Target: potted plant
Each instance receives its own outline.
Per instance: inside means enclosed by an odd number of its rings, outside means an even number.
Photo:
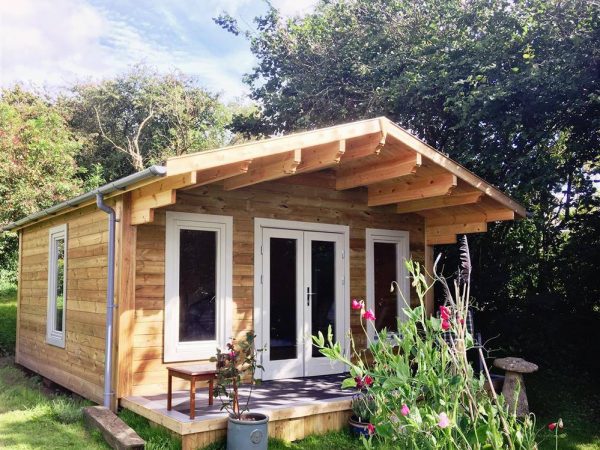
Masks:
[[[349,426],[352,433],[357,437],[364,436],[368,438],[373,431],[372,429],[371,418],[374,413],[376,406],[375,400],[371,394],[360,392],[353,396],[351,403],[352,415],[348,420]]]
[[[268,440],[268,417],[260,413],[251,413],[249,409],[251,395],[254,387],[259,382],[255,377],[256,369],[263,369],[257,362],[257,352],[262,350],[255,349],[255,333],[247,332],[244,338],[239,340],[233,339],[228,343],[226,353],[217,348],[217,356],[211,360],[217,361],[217,383],[215,387],[215,393],[223,403],[221,409],[225,409],[229,414],[227,437],[227,450],[247,449],[258,450],[267,450]],[[243,381],[248,386],[245,398],[241,398],[240,389]]]

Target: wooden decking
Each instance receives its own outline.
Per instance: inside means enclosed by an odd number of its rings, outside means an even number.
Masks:
[[[345,425],[350,414],[351,391],[340,390],[342,375],[281,380],[264,382],[254,389],[250,406],[253,412],[261,412],[269,416],[269,436],[291,441],[300,439],[310,434],[316,434],[339,429]],[[221,404],[217,398],[213,406],[208,406],[208,389],[198,389],[196,399],[196,417],[193,421],[189,417],[189,391],[178,391],[173,393],[173,411],[167,411],[167,393],[153,396],[132,396],[121,399],[121,406],[147,418],[154,423],[161,425],[181,436],[184,450],[197,449],[226,437],[227,419],[226,413],[220,410]]]

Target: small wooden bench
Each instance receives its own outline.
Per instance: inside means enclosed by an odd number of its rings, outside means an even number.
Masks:
[[[169,412],[172,408],[172,378],[175,377],[184,379],[190,381],[190,419],[195,419],[195,404],[196,382],[201,381],[208,381],[209,389],[209,405],[213,405],[214,380],[217,373],[216,369],[212,369],[208,366],[204,365],[188,365],[190,366],[167,367],[168,373],[168,385],[167,408]]]

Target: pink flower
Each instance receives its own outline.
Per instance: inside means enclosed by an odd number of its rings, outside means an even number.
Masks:
[[[364,378],[364,383],[367,387],[372,385],[373,384],[373,380],[371,376],[367,375]]]
[[[437,425],[441,428],[446,428],[450,426],[450,421],[448,417],[445,412],[441,412],[438,417],[439,419]]]
[[[450,311],[447,307],[443,306],[440,306],[440,315],[443,320],[448,320],[450,317]]]
[[[550,431],[554,431],[556,429],[557,425],[557,423],[550,423],[549,425],[548,423],[548,428]]]
[[[375,320],[375,316],[372,310],[371,311],[370,309],[363,312],[363,318],[367,320]]]
[[[407,416],[410,412],[410,410],[406,404],[403,404],[401,409],[401,413],[403,416]]]
[[[363,309],[364,305],[364,301],[360,300],[359,302],[357,299],[352,299],[352,303],[351,305],[352,309],[357,310]]]
[[[548,428],[550,431],[554,431],[557,429],[555,428],[562,429],[564,427],[562,419],[558,419],[560,420],[557,422],[548,424]]]
[[[441,325],[443,330],[446,331],[450,329],[450,322],[448,320],[442,319],[442,321]]]
[[[373,424],[369,423],[367,427],[369,435],[371,435],[375,434],[375,426]]]

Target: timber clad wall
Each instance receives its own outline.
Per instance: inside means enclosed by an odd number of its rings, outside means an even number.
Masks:
[[[336,192],[328,176],[292,177],[229,192],[215,184],[177,192],[177,204],[164,208],[169,210],[233,216],[233,320],[234,334],[239,334],[252,328],[254,268],[254,217],[350,225],[350,277],[351,297],[365,298],[366,293],[365,254],[365,228],[396,229],[410,231],[410,249],[413,259],[424,261],[424,241],[423,218],[412,214],[398,215],[392,207],[367,208],[367,190],[362,188]],[[167,373],[163,361],[164,274],[165,240],[165,209],[156,211],[154,223],[137,226],[135,310],[132,395],[148,395],[166,392]],[[187,389],[187,383],[174,379],[174,389]],[[358,325],[358,316],[352,312],[352,323],[354,330]]]
[[[108,225],[107,216],[93,207],[87,207],[21,230],[21,267],[19,293],[18,326],[18,342],[16,352],[16,362],[91,400],[102,402],[104,360]],[[48,285],[48,262],[49,228],[67,223],[67,299],[65,349],[46,344],[46,324]]]

